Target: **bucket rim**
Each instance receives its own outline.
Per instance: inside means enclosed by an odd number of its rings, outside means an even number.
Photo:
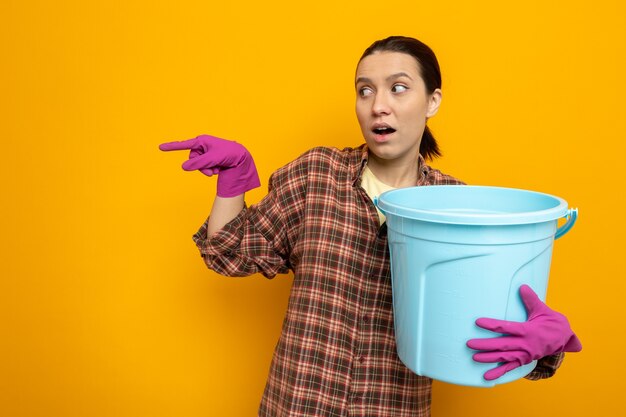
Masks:
[[[439,223],[465,225],[510,225],[539,223],[556,220],[568,215],[568,204],[564,199],[550,194],[517,188],[477,185],[432,185],[428,186],[417,186],[400,188],[384,192],[376,199],[375,204],[385,215],[395,215],[411,219]],[[554,199],[555,205],[551,208],[534,211],[524,211],[505,213],[466,213],[462,212],[413,208],[390,202],[389,199],[393,194],[419,191],[423,193],[439,192],[442,188],[451,189],[461,189],[467,192],[474,192],[478,191],[520,193]]]

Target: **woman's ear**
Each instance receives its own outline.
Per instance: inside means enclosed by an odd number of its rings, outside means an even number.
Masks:
[[[441,89],[437,88],[430,95],[428,99],[428,108],[426,116],[429,118],[435,115],[438,111],[442,98],[442,93]]]

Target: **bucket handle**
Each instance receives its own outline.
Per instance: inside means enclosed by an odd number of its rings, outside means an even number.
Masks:
[[[378,196],[374,196],[372,200],[373,200],[373,203],[377,209],[384,213],[385,212],[381,209],[379,205],[379,201]]]
[[[567,213],[565,217],[567,222],[557,229],[555,236],[555,240],[561,237],[569,231],[573,226],[577,219],[578,215],[578,208],[574,208],[572,209],[568,209]]]

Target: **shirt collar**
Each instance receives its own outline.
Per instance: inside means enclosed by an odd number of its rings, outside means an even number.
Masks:
[[[364,169],[367,164],[369,155],[369,150],[366,143],[356,149],[355,155],[352,168],[352,182],[354,186],[360,184],[360,180]],[[418,154],[417,171],[418,169],[418,181],[416,185],[422,183],[427,176],[431,168],[426,164],[424,159],[421,154]]]

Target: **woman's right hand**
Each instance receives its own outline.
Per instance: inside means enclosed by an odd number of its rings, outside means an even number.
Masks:
[[[252,156],[243,145],[236,142],[222,139],[208,135],[201,135],[195,138],[183,141],[164,143],[158,146],[161,151],[189,150],[189,159],[182,164],[182,168],[187,171],[198,170],[209,177],[218,173],[217,193],[218,197],[234,197],[260,186],[258,174]]]

